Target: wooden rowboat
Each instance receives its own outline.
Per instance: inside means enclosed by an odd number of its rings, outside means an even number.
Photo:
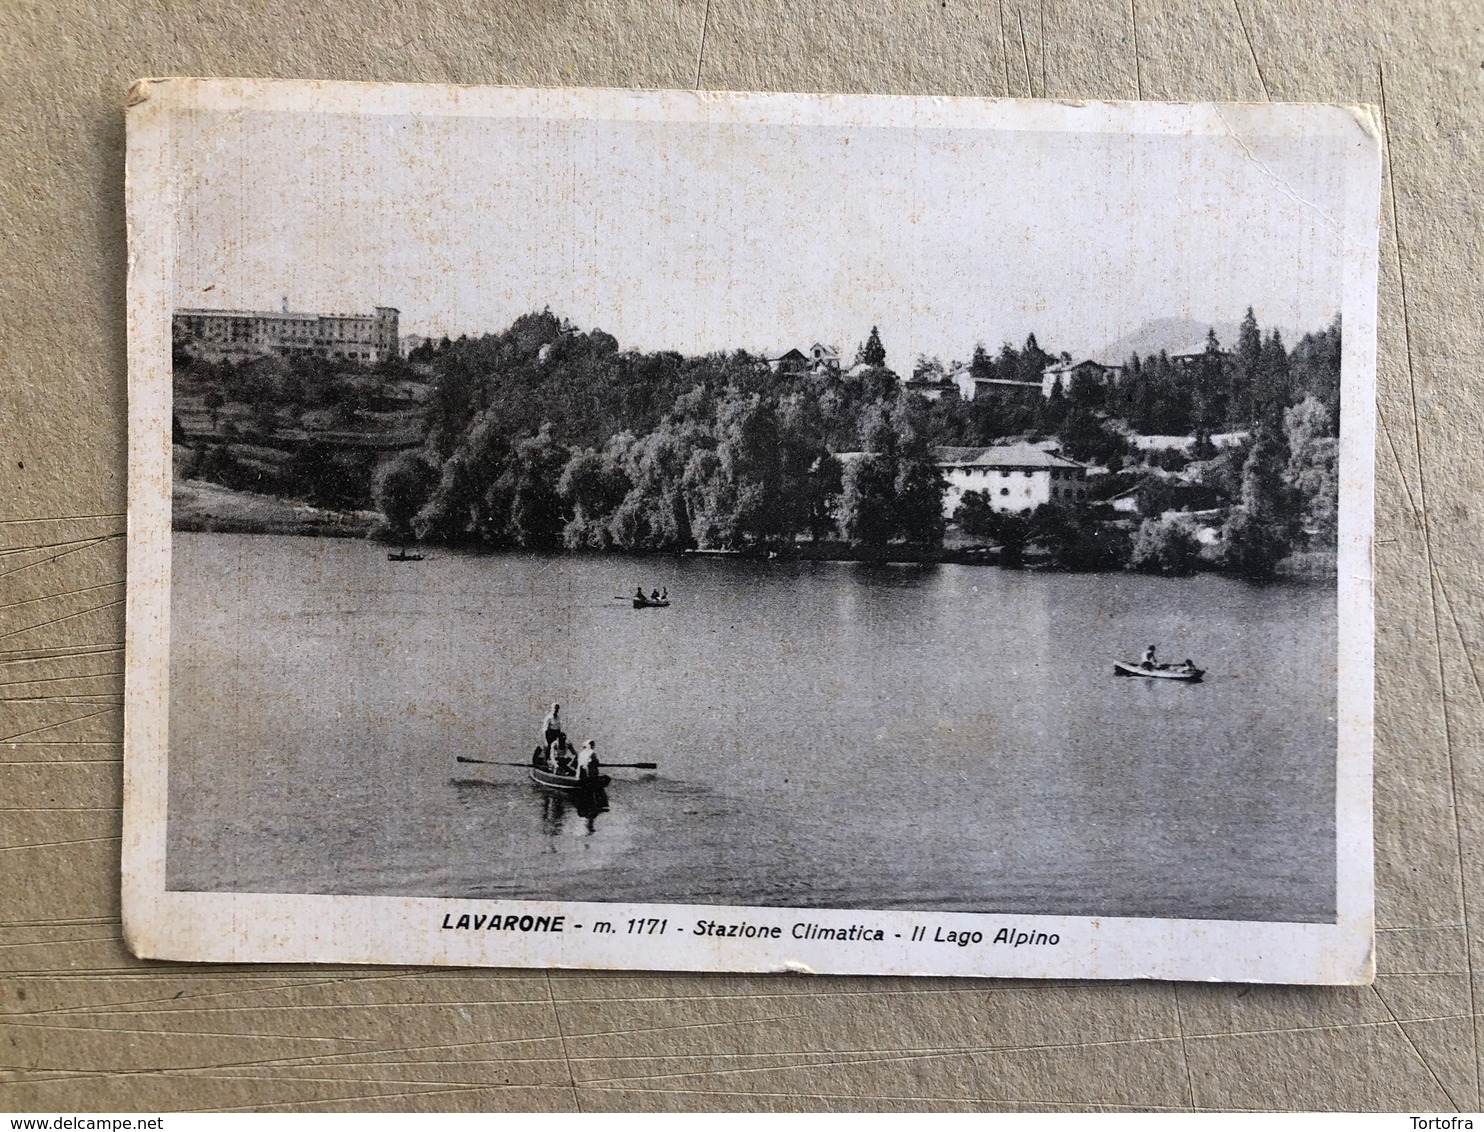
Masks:
[[[657,600],[635,597],[631,599],[634,609],[655,608],[667,608],[671,603],[666,599]]]
[[[1123,662],[1114,662],[1115,675],[1190,682],[1201,682],[1205,670],[1194,667],[1187,667],[1183,665],[1163,665],[1151,667]]]
[[[528,769],[532,781],[545,788],[569,794],[595,793],[604,789],[610,781],[610,776],[602,774],[592,778],[558,774],[533,766]]]

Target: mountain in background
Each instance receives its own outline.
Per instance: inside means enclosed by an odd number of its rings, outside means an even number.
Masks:
[[[1213,328],[1224,350],[1234,350],[1238,337],[1240,324],[1236,321],[1211,323],[1187,318],[1160,318],[1147,321],[1135,331],[1098,350],[1091,352],[1088,356],[1107,365],[1122,365],[1132,353],[1144,358],[1164,350],[1172,355],[1198,352],[1204,349],[1207,332]],[[1277,327],[1286,346],[1291,349],[1303,334],[1289,328]],[[1265,338],[1274,328],[1259,320],[1259,325]],[[1323,327],[1312,327],[1309,332],[1318,331]]]

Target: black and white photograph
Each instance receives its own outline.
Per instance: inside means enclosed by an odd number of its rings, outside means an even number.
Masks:
[[[1365,107],[1197,105],[165,80],[140,85],[129,119],[131,469],[124,910],[136,952],[159,958],[1353,983],[1371,979],[1371,521],[1379,136]]]

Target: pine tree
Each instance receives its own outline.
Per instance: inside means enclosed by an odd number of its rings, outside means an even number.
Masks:
[[[1045,369],[1056,360],[1054,356],[1046,353],[1040,348],[1034,333],[1030,333],[1027,338],[1018,360],[1017,372],[1012,375],[1022,381],[1031,382],[1040,382]]]
[[[1225,422],[1229,406],[1230,380],[1226,359],[1222,357],[1220,343],[1213,328],[1210,327],[1196,374],[1197,380],[1192,399],[1192,422],[1197,431],[1219,429]]]
[[[1279,333],[1275,328],[1262,343],[1258,366],[1254,401],[1256,418],[1274,427],[1281,426],[1282,412],[1290,401],[1291,387],[1291,377],[1288,356]]]
[[[864,364],[869,366],[878,367],[885,365],[886,355],[877,326],[873,325],[866,341],[858,350],[855,360],[857,364]]]
[[[975,378],[989,378],[995,376],[993,361],[982,343],[976,343],[974,350],[970,369]]]
[[[1236,369],[1234,375],[1232,405],[1235,415],[1232,423],[1248,423],[1256,420],[1259,416],[1257,396],[1258,375],[1262,351],[1262,338],[1253,310],[1250,305],[1240,326],[1236,354]]]
[[[1042,432],[1055,434],[1059,432],[1066,417],[1069,407],[1062,383],[1059,381],[1052,385],[1049,396],[1043,399],[1039,407],[1039,427]]]

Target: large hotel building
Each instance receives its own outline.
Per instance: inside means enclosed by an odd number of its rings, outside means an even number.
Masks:
[[[202,360],[238,362],[267,354],[317,356],[329,359],[371,364],[400,355],[397,308],[376,307],[373,314],[326,314],[288,311],[286,300],[283,310],[277,312],[199,309],[180,309],[173,314],[173,339],[183,351]]]

